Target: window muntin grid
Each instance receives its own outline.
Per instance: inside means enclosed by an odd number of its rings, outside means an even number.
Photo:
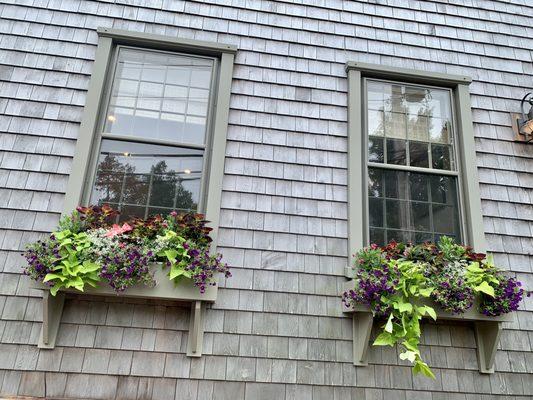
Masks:
[[[369,152],[368,157],[370,162],[455,171],[456,167],[454,159],[453,137],[452,132],[453,126],[450,91],[445,89],[429,88],[390,82],[367,80],[367,126]]]
[[[149,138],[201,145],[206,143],[206,134],[209,98],[214,63],[212,59],[187,56],[183,55],[126,48],[120,48],[103,129],[104,133],[135,137]]]
[[[101,130],[98,155],[95,161],[92,190],[88,195],[92,204],[109,204],[121,211],[120,220],[135,216],[144,218],[159,213],[167,213],[172,210],[185,211],[202,211],[207,149],[209,142],[209,118],[211,110],[213,80],[215,76],[215,60],[209,57],[193,56],[154,50],[117,46],[114,73],[109,79],[109,90],[106,104],[101,115]],[[169,124],[169,114],[183,116],[181,124]],[[178,86],[182,92],[172,91]],[[204,90],[207,94],[197,95]]]
[[[444,234],[460,241],[462,227],[459,203],[460,195],[458,188],[459,178],[455,157],[451,92],[445,89],[366,79],[365,86],[368,172],[368,236],[371,243],[384,244],[391,240],[419,242],[434,241]],[[435,182],[440,182],[446,194],[438,191]],[[421,181],[426,182],[422,191],[419,187]],[[391,193],[391,187],[398,189]]]

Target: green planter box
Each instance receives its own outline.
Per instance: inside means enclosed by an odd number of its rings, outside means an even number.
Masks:
[[[39,283],[34,284],[33,288],[43,290],[43,324],[38,344],[38,348],[49,349],[54,349],[60,324],[66,292],[81,296],[85,295],[129,298],[156,299],[180,302],[191,303],[191,309],[187,350],[187,356],[198,357],[202,355],[203,333],[203,319],[206,303],[212,303],[217,299],[218,286],[208,286],[203,295],[190,279],[183,279],[177,284],[169,280],[167,275],[168,269],[164,271],[159,263],[154,268],[154,276],[156,283],[155,287],[137,286],[128,289],[119,295],[103,281],[100,287],[95,288],[89,287],[83,292],[73,289],[60,290],[55,297],[51,295],[48,287]]]

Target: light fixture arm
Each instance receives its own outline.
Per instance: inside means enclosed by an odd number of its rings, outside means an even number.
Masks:
[[[524,109],[524,103],[525,103],[527,98],[532,96],[533,94],[533,92],[530,92],[525,94],[521,101],[521,109],[522,119],[522,123],[526,121],[527,121],[526,116]],[[528,102],[533,108],[533,96]]]
[[[531,128],[533,124],[533,91],[525,94],[521,101],[520,108],[521,106],[521,118],[517,122],[518,134],[524,136],[526,143],[529,143],[533,138],[528,138],[531,134]],[[526,102],[530,104],[530,109],[528,113],[525,113],[524,106]]]

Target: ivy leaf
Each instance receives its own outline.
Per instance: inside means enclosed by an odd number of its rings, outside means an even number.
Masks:
[[[172,249],[168,250],[166,250],[164,251],[165,255],[168,259],[168,260],[172,262],[176,260],[176,255],[177,257],[178,253],[176,250]]]
[[[384,328],[385,332],[392,333],[393,331],[393,325],[392,321],[393,317],[393,314],[391,313],[387,322]]]
[[[386,332],[382,332],[375,340],[372,345],[379,346],[392,346],[395,344],[395,340],[393,336],[390,333]]]
[[[482,292],[492,297],[496,297],[495,296],[494,288],[491,286],[485,281],[484,280],[481,284],[475,287],[474,286],[474,290],[479,291],[477,292]]]

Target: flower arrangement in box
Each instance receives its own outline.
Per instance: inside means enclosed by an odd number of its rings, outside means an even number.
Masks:
[[[227,265],[221,261],[222,255],[210,253],[210,230],[202,214],[172,212],[166,216],[157,215],[146,219],[134,218],[120,225],[115,223],[119,212],[106,205],[100,206],[79,207],[69,216],[62,217],[57,231],[52,233],[48,238],[29,244],[23,254],[27,262],[24,270],[31,278],[48,286],[53,296],[62,288],[74,288],[83,292],[86,285],[93,287],[106,283],[118,293],[122,292],[135,285],[154,286],[153,268],[167,268],[169,280],[190,279],[198,288],[200,293],[204,293],[208,285],[216,285],[216,276],[220,273],[228,277],[232,276]]]
[[[507,276],[493,264],[492,258],[480,253],[476,253],[469,247],[457,244],[449,237],[442,237],[437,244],[427,243],[416,245],[392,242],[382,248],[374,244],[356,253],[354,288],[343,293],[343,301],[346,306],[360,304],[367,305],[375,316],[383,318],[386,322],[373,344],[378,346],[399,344],[404,348],[399,357],[403,360],[409,360],[413,365],[413,372],[435,378],[429,366],[422,360],[418,345],[421,334],[420,321],[425,315],[437,320],[437,312],[425,300],[430,300],[446,312],[460,314],[477,304],[478,311],[486,316],[496,316],[517,310],[520,302],[526,293],[519,281],[512,277]]]

